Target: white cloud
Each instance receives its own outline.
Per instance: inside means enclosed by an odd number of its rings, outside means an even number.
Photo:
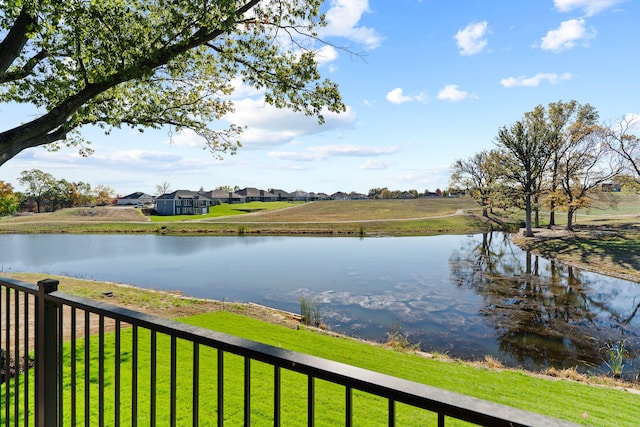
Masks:
[[[469,24],[468,26],[463,29],[458,31],[454,36],[457,42],[457,45],[460,49],[460,55],[473,55],[481,52],[486,47],[488,43],[485,37],[488,31],[488,25],[487,21],[481,21],[483,22]]]
[[[353,156],[357,157],[366,156],[377,156],[397,153],[396,152],[400,149],[394,146],[388,147],[369,147],[357,146],[349,144],[345,144],[341,145],[332,145],[312,147],[308,149],[313,152],[317,153],[323,157],[336,156]]]
[[[366,160],[363,164],[361,164],[359,168],[363,170],[379,170],[388,168],[388,167],[393,165],[393,162],[385,161],[374,160],[368,159],[370,160]]]
[[[426,101],[427,97],[422,92],[417,95],[411,96],[405,95],[402,88],[395,88],[386,94],[386,100],[394,104],[399,104],[416,101]]]
[[[275,158],[280,160],[297,161],[313,161],[318,160],[318,156],[313,153],[305,152],[299,153],[301,152],[286,152],[274,151],[268,153],[268,157]]]
[[[469,97],[468,92],[458,89],[458,85],[450,84],[441,89],[437,96],[438,100],[445,100],[454,102],[463,100]]]
[[[324,45],[319,49],[315,53],[315,58],[320,66],[330,63],[334,61],[338,58],[338,53],[336,49],[332,46],[328,45]]]
[[[608,8],[626,0],[554,0],[554,4],[557,10],[561,12],[568,12],[577,9],[582,9],[587,16],[593,16]]]
[[[400,150],[395,146],[385,147],[366,147],[349,144],[343,144],[341,145],[330,145],[309,147],[306,152],[295,152],[275,151],[268,153],[268,157],[276,158],[281,160],[298,161],[310,161],[325,160],[331,157],[372,157],[393,154]]]
[[[284,109],[279,109],[265,103],[263,99],[247,99],[235,101],[235,111],[226,117],[230,122],[248,126],[246,130],[239,136],[244,148],[279,145],[291,142],[292,140],[301,136],[321,133],[330,130],[354,126],[356,115],[349,106],[346,112],[340,114],[324,111],[325,123],[319,126],[315,117],[308,117],[303,114]]]
[[[330,9],[326,13],[327,26],[320,30],[322,36],[337,36],[349,39],[365,45],[369,49],[374,49],[380,46],[383,39],[374,29],[358,25],[363,13],[370,12],[368,0],[332,0]]]
[[[561,23],[559,29],[551,30],[542,38],[540,46],[543,50],[550,50],[556,52],[558,52],[569,49],[574,47],[577,41],[582,40],[587,40],[595,37],[595,30],[587,31],[584,19],[572,19]]]
[[[546,81],[552,84],[556,84],[561,80],[568,80],[572,78],[572,73],[564,73],[560,75],[553,73],[539,73],[531,77],[522,76],[516,77],[509,77],[501,80],[500,82],[505,88],[520,87],[535,87],[539,86],[541,82]]]
[[[408,102],[410,102],[414,99],[409,96],[407,96],[403,94],[403,90],[400,88],[396,88],[387,93],[386,98],[388,101],[394,104],[400,104]]]
[[[205,141],[202,137],[198,136],[195,132],[189,129],[183,129],[182,131],[173,133],[170,135],[169,139],[165,140],[164,143],[177,146],[178,147],[202,147],[205,145]]]

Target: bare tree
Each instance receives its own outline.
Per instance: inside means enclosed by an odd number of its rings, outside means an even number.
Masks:
[[[632,173],[639,184],[640,182],[640,138],[632,132],[635,131],[640,131],[640,117],[632,115],[627,115],[617,120],[616,124],[607,128],[606,139],[608,147],[624,162],[625,169]]]
[[[170,183],[169,183],[165,181],[160,184],[156,185],[156,195],[160,196],[160,195],[168,193],[170,189]]]
[[[606,142],[607,130],[599,126],[587,126],[586,129],[576,131],[576,137],[572,144],[565,152],[561,160],[560,167],[561,184],[565,198],[564,203],[567,210],[567,219],[566,230],[573,230],[573,217],[578,209],[589,206],[592,202],[591,191],[619,174],[623,168],[622,163],[618,157],[609,155],[613,153]]]

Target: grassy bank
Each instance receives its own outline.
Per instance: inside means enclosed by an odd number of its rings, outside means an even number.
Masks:
[[[0,233],[130,233],[240,235],[342,235],[364,236],[387,235],[424,235],[480,232],[501,229],[503,225],[498,221],[491,221],[474,214],[477,206],[472,199],[421,199],[412,200],[327,201],[298,204],[283,202],[264,203],[256,202],[239,205],[222,205],[214,208],[220,210],[208,215],[185,215],[172,217],[142,216],[139,209],[127,207],[85,208],[66,209],[58,212],[0,219]],[[219,216],[220,212],[227,212],[228,216]]]
[[[460,393],[591,426],[635,426],[640,394],[618,388],[550,378],[517,370],[509,370],[487,364],[476,365],[408,351],[402,351],[303,327],[276,313],[249,305],[189,299],[173,294],[137,289],[116,284],[58,277],[63,291],[170,317],[180,317],[180,321],[260,342],[357,366]],[[283,376],[283,392],[288,398],[283,408],[284,425],[305,425],[306,377],[286,372]],[[273,382],[273,370],[261,363],[252,364],[255,410],[254,425],[268,425],[271,408],[269,393]],[[230,425],[242,424],[241,402],[231,396],[242,396],[243,359],[226,356],[225,386],[229,395],[225,410]],[[334,425],[342,423],[340,408],[344,405],[344,391],[338,387],[319,383],[318,425]],[[203,416],[213,420],[216,397],[214,368],[217,355],[213,352],[201,351],[202,367],[200,399],[201,408],[208,408]],[[168,414],[169,388],[166,382],[168,377],[169,340],[161,337],[158,342],[158,415],[162,420]],[[354,401],[358,418],[365,425],[384,425],[386,402],[357,392]],[[130,329],[122,331],[122,345],[125,352],[121,367],[122,378],[120,398],[127,402],[131,388]],[[190,403],[191,375],[180,375],[178,402],[180,425],[190,425]],[[435,417],[399,405],[399,425],[433,425]],[[180,372],[190,372],[191,346],[179,342],[178,355]],[[114,390],[110,378],[112,366],[107,365],[105,414],[112,414]],[[139,372],[148,372],[144,365],[149,363],[148,338],[142,336],[140,349]],[[140,376],[139,381],[139,397],[144,408],[150,386],[148,377]],[[34,282],[46,276],[31,274],[13,274],[14,278]],[[113,356],[114,334],[105,340],[107,357]],[[80,364],[84,359],[84,347],[81,340],[75,357]],[[131,413],[126,403],[120,408],[125,418]],[[97,382],[91,380],[91,394],[97,396]],[[90,361],[97,366],[97,354],[91,353]],[[138,419],[140,424],[149,424],[147,419]],[[105,297],[105,291],[110,291],[113,296]]]

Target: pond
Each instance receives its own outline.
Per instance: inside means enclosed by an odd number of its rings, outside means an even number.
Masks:
[[[334,331],[381,342],[386,341],[389,334],[398,333],[423,350],[471,360],[490,355],[509,366],[520,366],[527,369],[578,367],[582,371],[607,371],[605,348],[622,342],[635,355],[640,348],[640,285],[583,271],[523,252],[504,233],[385,238],[277,237],[118,235],[0,235],[0,270],[36,272],[126,283],[160,290],[179,290],[188,295],[219,300],[253,302],[299,313],[301,297],[318,305],[322,321]],[[626,362],[628,374],[638,373],[638,358]]]

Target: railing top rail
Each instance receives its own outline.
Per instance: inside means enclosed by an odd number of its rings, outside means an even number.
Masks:
[[[37,294],[39,291],[39,286],[35,285],[18,280],[5,277],[0,277],[0,284],[3,286],[18,290],[24,292],[31,294]]]
[[[49,300],[144,328],[248,358],[381,396],[403,403],[474,423],[496,426],[523,426],[568,427],[576,424],[445,390],[403,379],[306,354],[300,353],[183,323],[68,294],[58,291],[46,295]],[[4,282],[14,288],[23,287],[31,293],[34,285],[0,279],[0,283]]]

